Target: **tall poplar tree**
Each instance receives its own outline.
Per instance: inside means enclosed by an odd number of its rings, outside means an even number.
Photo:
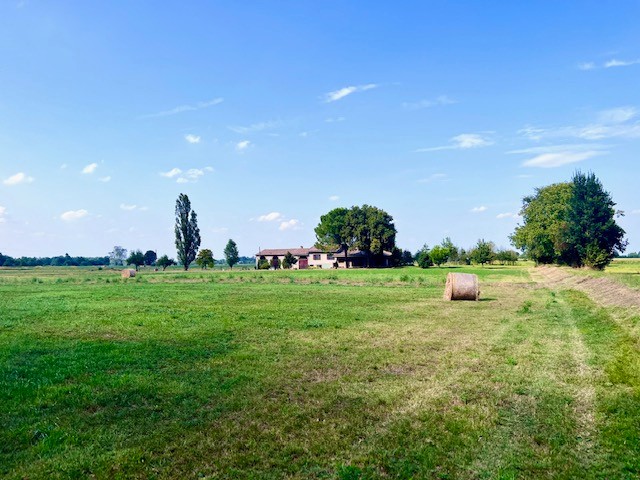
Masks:
[[[180,194],[176,202],[175,213],[176,220],[175,227],[175,243],[177,250],[177,255],[178,259],[182,264],[185,271],[188,270],[190,264],[195,260],[201,241],[200,232],[197,223],[197,216],[195,212],[191,210],[191,204],[188,196],[184,194]]]
[[[237,244],[230,238],[224,250],[224,254],[228,265],[232,269],[234,264],[238,263],[239,256]]]

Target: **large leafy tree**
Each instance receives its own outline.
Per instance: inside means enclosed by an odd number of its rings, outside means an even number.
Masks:
[[[149,250],[145,252],[144,257],[144,264],[148,266],[154,265],[157,259],[157,255],[155,251]]]
[[[198,253],[195,261],[197,265],[204,269],[208,267],[214,268],[215,261],[211,249],[201,249]]]
[[[615,222],[616,215],[622,214],[614,209],[615,204],[598,179],[593,173],[585,174],[577,171],[571,182],[555,184],[537,189],[536,194],[523,199],[523,207],[521,211],[523,225],[518,226],[511,238],[512,243],[537,263],[553,263],[566,264],[579,267],[584,265],[601,270],[608,265],[617,252],[623,252],[627,244],[624,238],[625,231]]]
[[[326,214],[320,217],[320,222],[315,229],[316,239],[316,247],[325,250],[335,250],[347,244],[345,237],[345,233],[346,217],[349,211],[347,208],[340,207],[332,210]]]
[[[185,271],[188,270],[190,264],[195,260],[201,241],[200,232],[197,223],[197,216],[195,212],[191,210],[191,204],[188,196],[184,194],[180,194],[176,202],[175,213],[176,220],[175,223],[175,243],[177,251],[177,256]]]
[[[436,245],[430,250],[429,254],[433,263],[440,267],[444,263],[448,261],[450,253],[446,247],[440,245]]]
[[[580,266],[584,265],[597,269],[602,269],[611,262],[616,252],[623,252],[628,244],[624,239],[625,232],[615,221],[616,214],[622,214],[614,209],[615,205],[609,193],[605,191],[602,184],[593,173],[584,174],[580,172],[576,172],[572,180],[573,190],[569,205],[565,235],[567,250],[565,257],[568,263],[574,266]]]
[[[361,207],[355,206],[350,209],[345,217],[345,226],[343,230],[343,237],[347,246],[357,249],[366,253],[367,267],[370,265],[372,255],[382,255],[385,251],[391,251],[395,246],[395,242],[396,230],[393,221],[393,217],[383,210],[366,204]]]
[[[367,255],[367,266],[369,266],[373,255],[382,255],[384,251],[392,251],[395,246],[396,231],[392,216],[383,210],[373,206],[364,205],[348,208],[336,208],[321,217],[320,222],[315,229],[316,237],[316,247],[327,250],[334,250],[341,248],[346,251],[354,247]]]
[[[132,251],[126,261],[128,265],[134,265],[136,270],[137,272],[139,268],[139,266],[144,265],[144,256],[140,250],[134,250],[136,251]]]
[[[494,244],[491,242],[483,240],[485,239],[480,239],[475,246],[472,251],[470,256],[473,261],[482,265],[483,267],[485,263],[490,263],[495,259]]]
[[[566,254],[567,247],[564,234],[567,226],[568,214],[570,207],[570,200],[573,194],[573,187],[571,183],[559,183],[536,189],[535,195],[524,197],[523,204],[520,214],[523,220],[523,224],[518,226],[510,238],[513,245],[524,252],[527,256],[538,264],[547,264],[557,262],[562,262]]]
[[[175,265],[175,261],[173,259],[169,259],[167,255],[164,255],[157,259],[156,264],[161,267],[163,271],[168,267],[172,265]]]
[[[235,264],[238,263],[239,258],[239,254],[236,242],[231,239],[230,238],[227,244],[224,249],[224,253],[226,261],[230,268],[232,269]]]
[[[110,265],[115,266],[123,266],[127,258],[127,249],[117,245],[113,247],[113,251],[108,253]]]

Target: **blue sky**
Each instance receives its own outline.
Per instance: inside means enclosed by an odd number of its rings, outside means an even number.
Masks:
[[[203,248],[210,248],[219,259],[229,237],[237,241],[241,255],[253,255],[259,248],[311,246],[319,217],[334,207],[369,203],[389,212],[396,221],[398,246],[414,251],[425,243],[433,245],[447,236],[464,248],[485,237],[507,248],[523,197],[542,185],[569,180],[576,169],[595,172],[625,215],[619,222],[627,232],[630,251],[640,251],[640,200],[637,169],[640,147],[640,2],[403,2],[288,1],[268,2],[86,2],[0,1],[0,252],[13,256],[104,255],[115,245],[173,255],[174,200],[186,192],[199,216]]]

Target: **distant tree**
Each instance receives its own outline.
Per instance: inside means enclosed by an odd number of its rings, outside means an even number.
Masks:
[[[168,258],[167,254],[162,256],[156,260],[156,265],[161,267],[163,271],[165,271],[167,267],[172,266],[170,265],[175,265],[175,260]]]
[[[465,248],[460,248],[458,256],[459,256],[459,263],[466,265],[471,265],[471,252],[464,249]]]
[[[271,259],[270,264],[271,268],[278,270],[280,267],[280,262],[277,256],[275,256]]]
[[[491,263],[494,259],[495,255],[494,250],[494,246],[492,242],[488,242],[483,239],[479,239],[470,256],[473,261],[482,265],[483,266],[487,263]]]
[[[439,245],[435,245],[431,250],[429,254],[433,263],[440,267],[444,263],[446,263],[449,257],[450,252],[447,248]]]
[[[283,257],[282,264],[282,268],[287,269],[289,269],[298,262],[298,261],[292,253],[288,251],[286,255]]]
[[[214,267],[215,262],[212,251],[209,249],[203,249],[199,251],[195,260],[196,264],[202,268],[202,269],[206,269],[208,267]]]
[[[605,191],[601,183],[593,173],[585,174],[577,171],[572,179],[573,191],[570,199],[564,238],[568,247],[565,257],[568,263],[574,266],[580,266],[585,265],[595,269],[602,270],[610,263],[616,252],[623,252],[628,244],[624,239],[625,232],[615,221],[616,214],[623,215],[614,209],[615,204],[609,193]]]
[[[140,250],[134,250],[136,251],[132,251],[126,261],[128,265],[134,265],[137,272],[139,270],[139,266],[144,264],[144,256]]]
[[[399,248],[394,246],[391,252],[392,256],[391,257],[391,266],[396,267],[402,266],[403,262],[402,257],[403,253],[402,249]]]
[[[260,270],[268,270],[270,267],[270,262],[265,258],[263,257],[259,259],[258,262],[257,268]]]
[[[402,255],[402,263],[405,265],[413,265],[414,263],[414,259],[412,253],[408,250],[403,250]]]
[[[125,262],[127,258],[127,249],[117,245],[113,247],[113,251],[109,253],[109,262],[111,266],[124,266]]]
[[[188,270],[190,264],[195,260],[201,241],[200,232],[197,223],[197,217],[196,212],[191,210],[191,204],[188,196],[184,194],[180,194],[176,202],[175,213],[176,220],[175,227],[175,243],[177,250],[178,259],[183,266],[184,270]]]
[[[518,252],[512,250],[500,249],[495,254],[495,259],[502,265],[506,264],[513,265],[517,262],[519,256]]]
[[[440,245],[449,251],[448,261],[456,263],[460,263],[460,253],[458,247],[454,245],[450,237],[446,237]]]
[[[232,239],[230,239],[224,249],[224,253],[226,260],[226,262],[229,266],[232,269],[235,264],[238,263],[239,255],[237,245]]]
[[[155,251],[149,250],[144,254],[144,265],[150,266],[154,265],[157,259],[157,255]]]
[[[522,218],[523,224],[517,226],[514,233],[510,236],[511,242],[516,248],[521,250],[532,260],[537,264],[564,263],[566,259],[568,246],[566,242],[566,231],[569,211],[571,207],[570,200],[573,194],[573,185],[569,183],[558,183],[537,189],[535,194],[523,198],[523,204],[520,214]]]
[[[434,265],[430,255],[430,251],[428,245],[425,244],[416,254],[416,262],[420,268],[428,268]]]

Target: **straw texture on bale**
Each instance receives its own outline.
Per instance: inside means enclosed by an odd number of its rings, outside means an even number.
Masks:
[[[133,269],[124,269],[123,271],[122,269],[121,276],[123,278],[131,278],[135,277],[136,273],[137,272]]]
[[[445,286],[444,299],[449,301],[456,300],[471,300],[478,301],[480,292],[477,275],[473,274],[455,273],[448,273]]]

